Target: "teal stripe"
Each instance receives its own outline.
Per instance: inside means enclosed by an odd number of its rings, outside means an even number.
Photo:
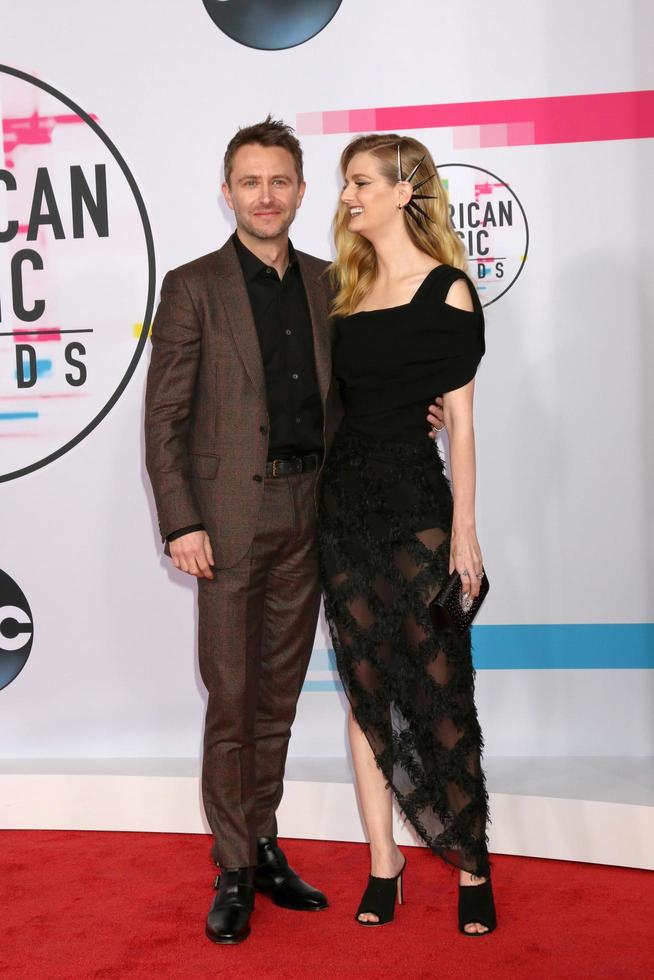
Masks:
[[[654,668],[654,623],[636,624],[589,624],[482,626],[473,629],[474,662],[477,669],[631,669]]]
[[[314,649],[310,663],[309,670],[319,670],[324,671],[329,670],[336,671],[336,665],[335,654],[332,648],[324,649]]]
[[[340,680],[336,679],[332,680],[317,680],[313,681],[309,679],[304,682],[303,691],[306,692],[334,692],[343,690]]]
[[[587,669],[654,669],[654,624],[650,623],[630,624],[574,624],[481,626],[473,628],[473,655],[475,667],[480,670]],[[339,679],[311,680],[311,671],[336,671],[334,652],[330,649],[316,649],[313,653],[304,690],[309,693],[342,690]]]
[[[39,413],[35,411],[18,411],[14,412],[0,412],[0,420],[8,420],[33,419],[39,417]]]

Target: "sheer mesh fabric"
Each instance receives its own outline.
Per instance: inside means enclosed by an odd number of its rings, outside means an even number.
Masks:
[[[321,582],[339,673],[356,719],[369,741],[378,765],[393,790],[404,813],[422,840],[449,863],[480,876],[489,874],[486,833],[487,797],[481,763],[482,737],[476,713],[470,635],[434,627],[428,607],[448,575],[452,498],[439,455],[431,444],[424,448],[402,443],[376,443],[356,435],[338,435],[323,474],[319,502],[319,531]]]

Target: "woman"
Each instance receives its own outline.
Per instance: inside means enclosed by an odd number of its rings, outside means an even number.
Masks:
[[[478,297],[464,271],[467,255],[450,222],[447,196],[428,150],[415,139],[388,134],[359,137],[348,144],[341,157],[344,186],[334,223],[337,254],[331,269],[336,289],[334,365],[346,413],[325,466],[319,497],[319,537],[322,586],[340,675],[350,702],[349,734],[359,796],[371,846],[371,876],[355,919],[366,927],[392,920],[396,895],[401,904],[405,861],[392,837],[392,790],[417,833],[434,851],[460,870],[459,928],[470,936],[489,933],[496,925],[486,842],[487,796],[480,761],[482,739],[474,703],[470,635],[434,627],[428,606],[455,567],[469,600],[478,594],[483,572],[474,516],[475,462],[472,416],[474,376],[484,350],[483,316]],[[425,432],[424,409],[435,389],[442,392],[450,445],[452,493],[444,475],[441,459]]]

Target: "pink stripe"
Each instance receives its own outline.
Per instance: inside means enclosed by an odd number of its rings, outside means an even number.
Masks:
[[[319,112],[313,112],[311,113],[302,113],[297,115],[297,130],[304,135],[321,135],[323,131],[323,120],[322,122],[323,113]]]
[[[349,132],[369,132],[377,130],[377,111],[374,109],[368,109],[366,110],[351,110],[349,113]]]
[[[352,131],[350,128],[350,114],[347,109],[342,111],[334,111],[327,113],[322,113],[323,125],[322,129],[323,133],[338,133]]]
[[[46,328],[33,333],[27,332],[23,329],[13,331],[14,343],[27,343],[61,341],[61,337],[60,328]]]
[[[40,400],[55,399],[76,399],[88,397],[88,393],[78,392],[80,393],[37,394],[27,393],[22,395],[18,394],[14,395],[0,395],[0,401]]]
[[[459,146],[485,146],[547,144],[645,138],[654,137],[654,90],[478,102],[426,105],[329,112],[322,112],[322,133],[404,130],[451,127],[455,129],[455,140]],[[304,133],[303,124],[305,116],[311,118],[312,132],[316,132],[316,113],[298,115],[298,132]],[[459,143],[456,139],[456,129],[466,126]]]

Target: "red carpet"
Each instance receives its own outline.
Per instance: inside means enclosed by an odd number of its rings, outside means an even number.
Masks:
[[[367,851],[363,845],[289,840],[284,845],[294,867],[329,894],[331,909],[321,913],[296,913],[278,908],[260,896],[252,920],[253,934],[242,946],[214,946],[204,936],[204,919],[212,898],[209,838],[191,835],[6,831],[1,833],[0,882],[0,976],[5,980],[71,980],[137,978],[212,978],[284,980],[383,980],[453,980],[595,978],[640,980],[652,976],[654,876],[644,871],[499,856],[494,861],[495,889],[500,924],[496,932],[482,939],[467,939],[455,930],[455,878],[424,849],[407,848],[406,902],[393,923],[377,929],[361,929],[352,918],[367,876]]]

